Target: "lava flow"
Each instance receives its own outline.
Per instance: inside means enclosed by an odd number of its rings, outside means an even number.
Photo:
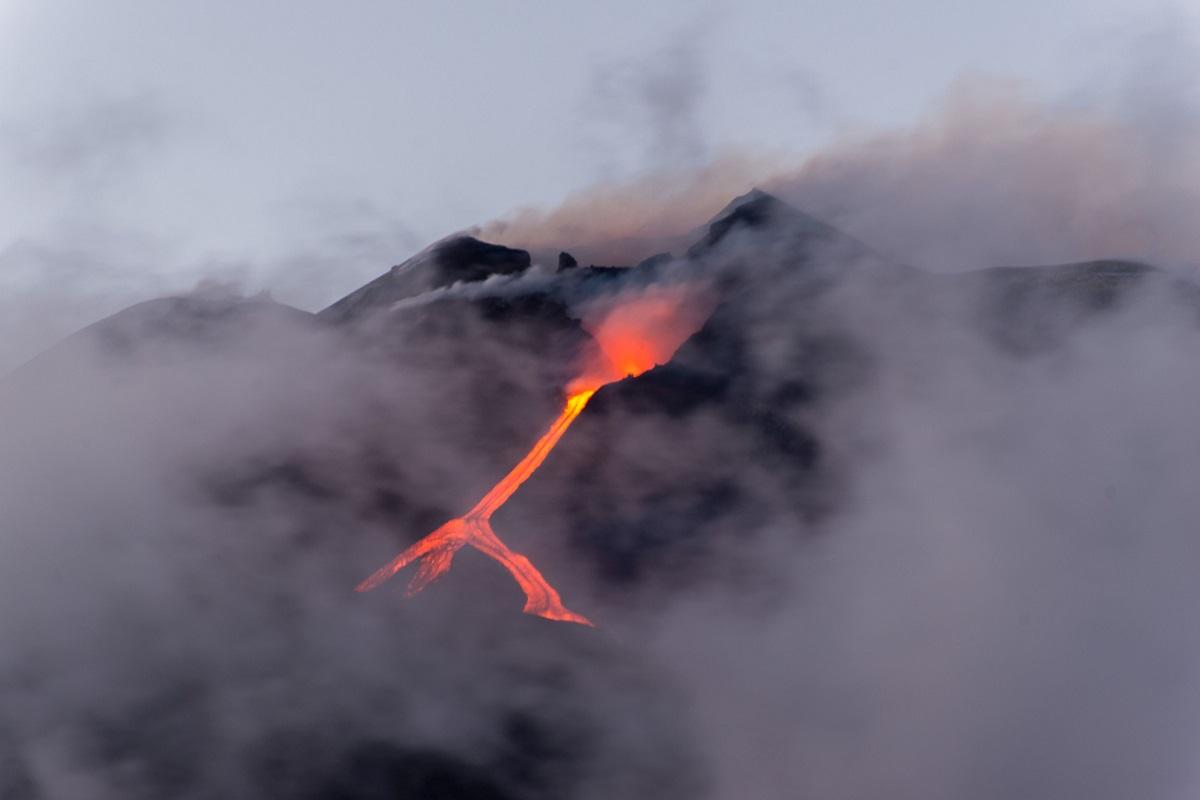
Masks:
[[[421,563],[405,594],[413,596],[449,570],[455,553],[467,543],[503,565],[526,593],[524,611],[547,619],[593,625],[587,618],[564,607],[560,596],[528,558],[507,548],[494,531],[489,519],[513,494],[537,470],[600,386],[625,378],[635,376],[669,360],[679,345],[699,327],[710,308],[695,291],[676,289],[649,289],[636,296],[607,307],[583,324],[599,347],[587,368],[568,386],[565,406],[548,430],[539,438],[527,455],[463,516],[452,519],[402,552],[356,587],[361,593],[376,587],[416,560]]]

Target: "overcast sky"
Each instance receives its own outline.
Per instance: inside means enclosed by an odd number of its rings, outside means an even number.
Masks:
[[[649,168],[698,166],[729,151],[793,162],[836,137],[904,125],[922,114],[957,79],[979,73],[1014,77],[1046,97],[1068,96],[1113,73],[1142,36],[1195,21],[1200,0],[1018,0],[984,3],[949,0],[790,2],[392,2],[81,0],[0,0],[0,312],[9,317],[1,326],[0,368],[50,340],[130,301],[191,287],[204,278],[228,281],[310,309],[323,306],[437,237],[524,206],[551,206],[598,181],[629,178]]]

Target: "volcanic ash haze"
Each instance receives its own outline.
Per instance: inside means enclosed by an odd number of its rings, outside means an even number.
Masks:
[[[0,381],[0,798],[592,798],[1009,797],[1170,798],[1194,795],[1200,641],[1189,614],[1199,599],[1197,517],[1200,291],[1173,271],[1113,258],[1024,268],[983,264],[948,275],[893,263],[861,229],[850,233],[758,191],[739,197],[668,256],[613,270],[566,258],[557,273],[523,251],[459,235],[435,244],[317,315],[211,290],[137,305],[69,339]],[[450,575],[406,602],[388,585],[363,595],[352,587],[393,552],[431,544],[414,580],[424,587],[467,542],[526,578],[533,563],[554,581],[525,596],[498,564],[463,548]],[[557,610],[555,590],[602,627],[551,624],[516,612]],[[453,537],[419,539],[450,519]]]

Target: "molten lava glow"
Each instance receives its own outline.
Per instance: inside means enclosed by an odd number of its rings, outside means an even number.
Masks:
[[[701,326],[711,311],[711,299],[697,290],[684,287],[651,287],[630,298],[621,298],[597,309],[583,320],[583,326],[596,342],[599,351],[567,390],[596,389],[605,384],[640,375],[655,366],[667,363],[681,344]]]
[[[711,309],[694,292],[680,288],[648,290],[600,311],[583,322],[599,346],[582,373],[569,385],[567,403],[548,430],[539,438],[527,455],[463,516],[451,520],[401,553],[356,587],[359,592],[373,589],[413,562],[421,563],[405,594],[413,596],[449,570],[455,553],[468,543],[506,567],[526,594],[524,612],[553,620],[592,625],[587,618],[565,608],[558,593],[526,557],[509,549],[497,536],[489,519],[541,465],[598,388],[606,384],[642,373],[669,360],[681,343],[698,328]]]
[[[507,568],[527,596],[524,612],[549,619],[591,625],[588,619],[565,608],[558,593],[526,557],[510,550],[496,535],[489,519],[537,469],[593,395],[594,389],[570,395],[563,410],[547,432],[540,437],[528,454],[464,516],[451,520],[410,547],[359,585],[357,591],[366,591],[374,588],[417,559],[422,563],[408,587],[406,596],[413,596],[450,569],[454,553],[469,543]]]

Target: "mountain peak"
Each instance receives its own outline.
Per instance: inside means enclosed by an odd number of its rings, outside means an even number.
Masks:
[[[773,195],[755,187],[750,191],[735,198],[710,220],[704,234],[686,251],[689,257],[703,256],[722,244],[735,230],[777,230],[795,241],[854,244],[853,249],[867,252],[868,248],[842,231],[807,214]]]
[[[443,239],[321,311],[320,316],[331,321],[343,322],[359,318],[372,311],[430,290],[449,286],[461,282],[478,282],[492,276],[515,274],[531,267],[531,257],[527,251],[490,243],[465,235],[457,235]]]
[[[468,236],[456,236],[435,244],[432,249],[435,271],[433,288],[448,286],[454,283],[480,281],[497,274],[511,274],[525,270],[531,265],[531,255],[526,251],[490,243]]]

